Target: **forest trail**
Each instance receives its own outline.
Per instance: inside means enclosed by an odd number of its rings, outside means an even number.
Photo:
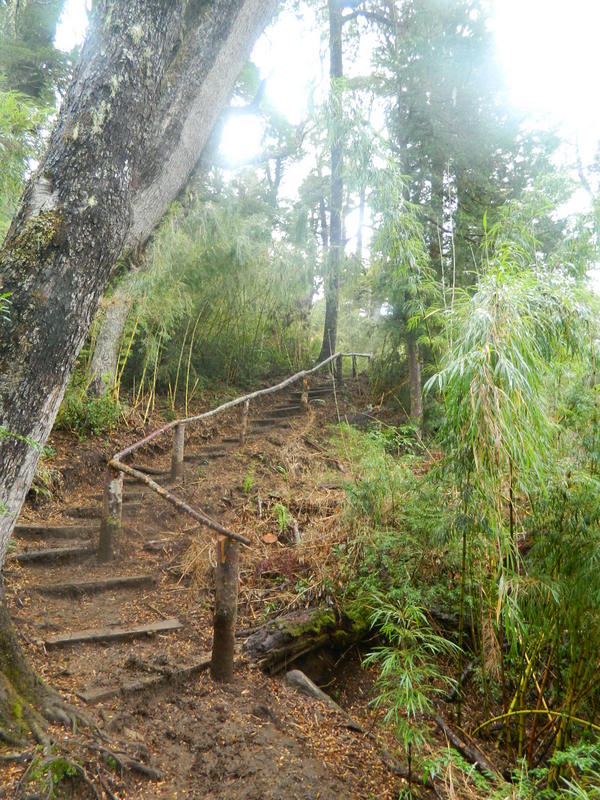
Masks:
[[[151,492],[128,478],[124,479],[123,530],[115,561],[100,565],[93,550],[98,542],[103,466],[95,442],[82,443],[74,455],[72,438],[56,433],[53,442],[66,479],[61,498],[23,512],[5,574],[11,612],[38,673],[95,722],[111,741],[110,749],[139,764],[135,769],[102,770],[106,798],[190,798],[273,799],[397,797],[401,782],[387,770],[372,739],[348,729],[346,716],[285,686],[282,676],[267,676],[249,665],[239,651],[232,685],[213,684],[207,670],[211,650],[213,589],[211,536]],[[175,488],[178,494],[229,528],[249,536],[253,545],[241,553],[238,631],[255,627],[273,610],[305,607],[325,592],[314,567],[331,557],[330,546],[341,530],[343,465],[320,445],[327,426],[345,416],[360,390],[359,382],[346,383],[337,393],[330,381],[312,389],[309,411],[303,411],[293,388],[255,404],[245,446],[238,445],[239,411],[235,409],[188,432],[185,477]],[[337,699],[369,731],[378,718],[365,707],[374,676],[360,669],[357,658],[347,662],[353,678],[339,688]],[[151,443],[136,460],[160,483],[169,487],[170,440]],[[83,728],[77,735],[91,775],[98,760],[97,740]],[[12,798],[23,767],[7,766],[0,797]],[[53,729],[57,741],[66,741],[64,729]],[[381,733],[381,747],[392,746],[388,734]],[[129,443],[135,438],[132,431],[119,434]]]

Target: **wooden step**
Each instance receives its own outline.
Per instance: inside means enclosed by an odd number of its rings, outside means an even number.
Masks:
[[[180,629],[183,625],[178,619],[173,618],[129,627],[118,627],[94,629],[86,629],[67,634],[56,635],[48,638],[44,643],[47,648],[82,643],[106,641],[116,641]]]
[[[86,538],[90,538],[99,532],[99,526],[94,524],[78,525],[55,525],[51,523],[36,523],[34,524],[24,523],[15,525],[14,532],[15,537],[26,539],[68,539],[73,540],[79,537]]]
[[[78,697],[88,704],[92,704],[116,697],[130,694],[159,686],[164,683],[170,682],[192,676],[208,668],[211,663],[211,654],[202,654],[198,660],[188,666],[168,668],[156,675],[141,678],[137,680],[105,687],[91,688],[77,693]]]
[[[59,548],[48,548],[37,550],[31,550],[18,553],[10,554],[7,560],[22,563],[42,563],[48,561],[64,560],[80,558],[92,554],[95,550],[95,545],[78,543]]]
[[[206,460],[211,460],[216,459],[227,456],[231,451],[228,450],[212,450],[214,451],[206,452],[192,453],[184,455],[184,462],[196,462]]]
[[[148,475],[161,475],[165,474],[164,468],[151,466],[152,465],[138,464],[132,464],[131,468],[139,471],[144,473]]]
[[[313,390],[309,391],[309,400],[311,399],[322,398],[333,394],[334,392],[333,386],[328,388]],[[300,399],[302,394],[300,391],[291,393],[291,398],[296,399]]]
[[[170,470],[168,471],[153,473],[148,473],[149,477],[156,482],[162,485],[162,480],[168,480],[170,477]],[[124,476],[124,485],[138,485],[143,484],[143,481],[133,477],[129,476]]]
[[[76,518],[89,519],[99,519],[102,515],[102,506],[94,505],[89,506],[84,506],[65,509],[63,513],[67,516]],[[142,504],[138,502],[124,502],[122,506],[122,515],[125,516],[140,513],[142,506]]]
[[[282,429],[288,429],[292,428],[292,424],[288,421],[284,420],[280,420],[275,418],[258,418],[250,421],[250,424],[260,428],[269,427],[276,427]]]
[[[130,491],[124,492],[123,497],[123,504],[138,503],[140,502],[148,496],[148,492],[140,490],[141,491]],[[103,492],[94,494],[89,499],[98,502],[103,502]]]
[[[137,588],[151,585],[156,582],[156,577],[151,574],[142,574],[143,575],[120,576],[98,579],[55,583],[34,586],[35,591],[45,595],[76,595],[96,593],[113,589]]]
[[[270,416],[275,417],[282,417],[295,416],[296,414],[300,414],[304,411],[304,407],[300,405],[288,405],[286,406],[279,406],[272,409],[269,413]]]

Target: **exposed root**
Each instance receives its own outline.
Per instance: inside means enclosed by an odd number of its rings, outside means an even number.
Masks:
[[[49,800],[55,796],[57,786],[67,781],[83,783],[88,788],[93,800],[102,800],[101,794],[83,766],[76,761],[61,755],[54,754],[40,759],[34,757],[17,784],[16,789],[15,799],[24,798],[23,792],[26,786],[28,791],[34,790],[33,796]],[[26,797],[33,797],[30,793]]]

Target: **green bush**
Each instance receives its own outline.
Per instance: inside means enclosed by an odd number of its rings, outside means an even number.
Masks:
[[[110,433],[116,425],[123,410],[123,406],[108,393],[101,397],[94,397],[88,396],[80,391],[69,388],[66,393],[55,423],[57,428],[69,431],[76,434],[81,440],[90,435],[102,435]]]

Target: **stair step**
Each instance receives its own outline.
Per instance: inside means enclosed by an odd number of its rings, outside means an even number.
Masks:
[[[38,592],[45,595],[75,595],[96,593],[113,589],[136,588],[151,585],[156,582],[156,577],[152,574],[141,574],[143,575],[120,576],[99,579],[63,582],[50,584],[43,584],[35,586],[34,589]]]
[[[138,491],[129,491],[123,494],[123,504],[139,503],[148,496],[148,491],[140,490]],[[103,502],[103,492],[94,494],[89,499],[98,502]]]
[[[275,407],[269,412],[270,416],[277,417],[282,417],[293,416],[304,411],[304,406],[297,404],[293,405]]]
[[[99,532],[99,527],[93,524],[79,525],[55,525],[48,523],[36,523],[34,524],[25,523],[15,525],[14,532],[15,537],[27,539],[51,538],[58,539],[68,539],[73,540],[79,537],[90,538]]]
[[[116,697],[135,693],[149,688],[153,688],[174,680],[190,677],[208,668],[211,663],[211,653],[206,653],[193,663],[182,667],[173,667],[159,674],[141,678],[137,680],[111,686],[91,688],[76,693],[86,704],[92,704]]]
[[[47,548],[39,550],[31,550],[12,554],[8,556],[8,560],[18,561],[20,563],[42,563],[46,561],[50,561],[72,559],[83,557],[92,554],[95,550],[95,546],[89,544],[73,543],[72,545],[58,548]]]
[[[139,464],[132,464],[130,468],[143,472],[148,475],[161,475],[165,474],[165,470],[162,468],[149,465]]]
[[[219,458],[224,457],[228,455],[230,451],[226,450],[222,450],[218,451],[214,450],[213,451],[207,452],[192,453],[184,455],[184,462],[195,462],[205,460],[210,460]]]
[[[170,470],[156,474],[152,474],[147,476],[156,482],[162,485],[162,480],[168,480],[170,477]],[[136,486],[145,485],[143,481],[139,479],[129,476],[124,476],[124,486]]]
[[[95,505],[76,507],[69,509],[65,509],[64,514],[70,517],[88,519],[96,519],[102,517],[102,506]],[[130,502],[126,503],[123,503],[122,510],[123,516],[139,513],[142,507],[142,504],[138,502]]]
[[[86,629],[67,634],[63,634],[49,637],[44,643],[46,647],[56,647],[81,643],[105,641],[116,641],[163,632],[167,632],[180,629],[183,625],[178,619],[172,618],[152,623],[142,624],[129,627],[118,627],[94,629]]]
[[[320,398],[334,393],[333,387],[327,387],[322,389],[310,390],[309,393],[309,400],[313,398]],[[291,393],[291,397],[299,399],[301,398],[302,392],[300,391],[295,391]]]
[[[283,421],[276,418],[258,418],[250,421],[250,424],[259,427],[274,427],[286,429],[290,429],[293,425],[289,422],[284,420]]]

